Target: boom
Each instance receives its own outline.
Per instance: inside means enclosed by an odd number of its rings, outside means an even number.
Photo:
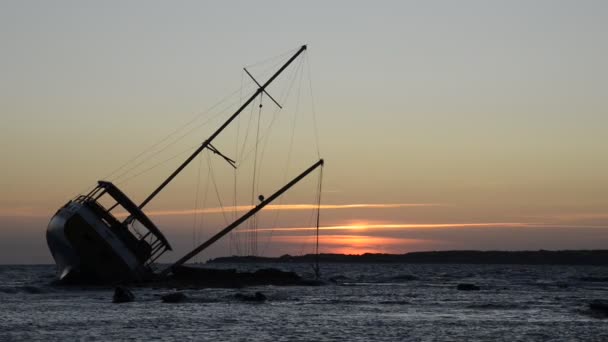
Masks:
[[[222,237],[238,226],[250,217],[255,214],[290,188],[318,167],[323,165],[324,163],[322,158],[306,170],[292,180],[248,212],[209,239],[187,254],[170,266],[162,271],[160,274],[162,276],[166,275],[172,271],[177,267],[183,264],[202,251],[214,243]]]

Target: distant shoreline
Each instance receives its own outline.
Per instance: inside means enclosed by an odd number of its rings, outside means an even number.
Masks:
[[[423,264],[510,264],[533,265],[585,265],[608,266],[608,250],[572,250],[550,251],[546,250],[532,251],[485,251],[461,250],[459,251],[440,251],[414,252],[403,254],[379,254],[367,253],[360,255],[332,254],[319,254],[318,259],[320,263],[400,263]],[[284,255],[280,257],[265,257],[243,256],[220,257],[208,260],[207,263],[262,263],[266,262],[279,263],[314,263],[317,259],[317,255],[311,254],[298,256]]]

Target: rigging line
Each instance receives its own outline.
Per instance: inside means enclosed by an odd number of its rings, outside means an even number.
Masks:
[[[194,131],[214,120],[228,111],[235,104],[234,102],[204,122],[196,126],[192,127],[187,131],[183,134],[156,151],[151,155],[145,158],[135,165],[120,174],[113,179],[114,183],[131,172],[147,162],[154,156],[159,154],[167,149],[190,134]]]
[[[119,185],[124,184],[130,180],[143,174],[148,172],[157,167],[182,155],[187,152],[189,152],[195,149],[199,145],[194,145],[196,146],[192,146],[187,149],[182,151],[175,155],[156,164],[138,173],[120,181],[117,184]]]
[[[237,159],[238,165],[241,165],[241,161],[244,153],[247,151],[245,147],[249,139],[249,135],[250,129],[253,119],[254,105],[253,107],[253,103],[250,108],[250,113],[246,131],[245,132],[245,138],[243,139],[242,146],[240,150],[240,155],[238,149],[239,144],[238,143],[238,139],[236,146],[238,158]],[[260,124],[260,117],[258,117],[258,131],[257,135],[259,136]],[[237,175],[235,171],[235,178],[234,183],[236,189],[237,179]],[[236,202],[237,197],[235,189],[234,198]],[[260,138],[256,139],[256,144],[259,144],[259,139]],[[255,218],[249,222],[255,222]],[[234,216],[238,215],[235,210]],[[244,73],[241,73],[242,77],[244,77]],[[240,235],[237,234],[237,240]],[[257,145],[256,148],[257,150]]]
[[[253,119],[254,115],[254,107],[255,109],[254,103],[256,102],[252,102],[250,106],[249,118],[248,120],[247,127],[245,131],[245,136],[242,144],[241,151],[240,155],[238,155],[237,162],[238,163],[237,168],[239,168],[241,164],[242,155],[245,150],[245,146],[247,143],[249,139],[249,134]],[[248,236],[249,238],[249,233],[246,233],[247,240],[243,249],[244,249],[245,253],[248,249],[249,245],[247,241],[249,241]],[[236,234],[237,242],[239,246],[238,249],[240,249],[240,245],[241,243],[239,234]],[[249,226],[252,223],[248,222]],[[237,148],[238,150],[238,146],[237,144]]]
[[[245,151],[245,147],[247,142],[248,142],[248,135],[250,126],[248,125],[246,133],[246,138],[243,142],[241,150],[241,154],[238,159],[240,159]],[[287,73],[289,73],[287,77],[286,78],[289,85],[290,80],[292,80],[297,68],[293,68]],[[279,101],[283,102],[286,97],[286,93],[288,93],[286,88],[284,88],[279,99]],[[253,117],[254,116],[252,116],[254,108],[253,103],[251,107],[251,110],[250,123]],[[282,109],[277,107],[273,114],[275,114]],[[302,63],[301,59],[298,59],[297,63]],[[251,149],[246,153],[250,153],[253,149]]]
[[[317,208],[316,213],[317,213],[316,220],[316,246],[315,250],[316,260],[316,267],[315,272],[318,279],[319,275],[319,243],[320,221],[321,202],[322,190],[322,185],[324,165],[321,165],[320,171],[319,171],[318,194]]]
[[[134,162],[140,158],[144,155],[151,152],[153,149],[169,139],[172,136],[176,134],[185,128],[193,123],[197,120],[210,113],[216,108],[234,96],[238,93],[242,93],[243,89],[243,85],[241,83],[241,87],[232,92],[201,113],[196,115],[191,119],[174,130],[163,138],[158,141],[150,146],[146,148],[141,152],[117,168],[112,171],[105,177],[102,179],[108,179],[124,168],[128,165]],[[262,77],[266,76],[274,70],[266,70],[260,73]],[[249,89],[255,84],[249,83],[246,87]],[[197,128],[211,121],[213,118],[208,120],[203,124],[197,126]],[[281,55],[282,56],[290,52],[296,50],[294,49]],[[240,101],[242,104],[242,99]]]
[[[236,105],[237,101],[234,101],[230,103],[214,115],[210,117],[205,121],[197,125],[192,127],[183,134],[179,136],[160,149],[152,152],[153,148],[158,146],[169,139],[169,138],[195,121],[201,116],[210,112],[221,104],[226,102],[226,100],[234,96],[241,88],[239,90],[235,91],[205,112],[173,132],[160,141],[144,151],[140,155],[121,167],[120,169],[124,168],[129,163],[133,162],[144,154],[149,153],[154,153],[148,156],[132,167],[117,176],[114,177],[113,181],[115,182],[149,160],[155,155],[164,151],[196,130],[208,124],[218,118]],[[251,83],[245,87],[250,88],[255,84]],[[238,101],[240,104],[242,101],[242,97]]]
[[[257,168],[257,157],[258,153],[259,137],[261,118],[262,111],[263,105],[263,93],[260,93],[258,116],[256,136],[255,153],[253,168],[252,190],[251,195],[251,205],[255,207],[256,178]],[[251,221],[251,240],[250,242],[252,255],[256,256],[256,249],[255,244],[257,243],[256,239],[257,231],[257,215],[253,215]]]
[[[270,138],[268,133],[278,117],[278,113],[282,110],[277,107],[273,113],[273,117],[271,121],[264,131],[265,132],[262,136],[262,139],[266,139]],[[287,97],[291,94],[291,91],[295,82],[295,71],[291,76],[289,85],[287,89],[283,93],[281,97],[281,102],[284,102]],[[242,153],[241,158],[240,156],[241,162],[246,161],[252,154],[254,148],[250,148],[245,154],[243,149],[241,152]],[[246,155],[243,157],[242,155]]]
[[[314,220],[315,216],[315,211],[311,209],[308,219],[306,227],[312,227],[313,225]],[[300,250],[298,254],[303,255],[305,247],[311,243],[304,240],[300,246]],[[310,203],[314,203],[317,201],[318,197],[314,193],[313,199]],[[314,245],[314,238],[312,241]]]
[[[243,142],[241,150],[241,154],[239,156],[237,161],[238,163],[237,168],[241,163],[241,161],[243,157],[243,154],[245,150],[245,146],[247,142],[249,137],[249,133],[253,117],[254,107],[253,102],[250,107],[250,113],[247,128],[245,132],[245,136]]]
[[[186,127],[190,125],[205,115],[211,113],[211,111],[225,102],[236,94],[237,92],[242,91],[241,88],[239,88],[228,95],[201,113],[196,115],[191,119],[174,130],[163,138],[157,142],[146,148],[141,152],[108,174],[104,179],[108,179],[131,163],[143,156],[144,154],[148,153],[153,149],[167,140],[172,136],[182,130]]]
[[[300,63],[296,69],[299,71],[294,75],[293,84],[291,85],[295,84],[295,81],[299,78],[300,82],[299,82],[297,99],[294,117],[298,114],[300,97],[301,84],[302,76],[301,78],[302,73],[301,72],[302,63],[300,60]],[[263,143],[260,158],[260,169],[264,159],[266,148],[270,140],[270,134],[267,134]],[[273,121],[276,120],[277,116],[275,112],[275,116],[273,116]],[[291,137],[291,144],[293,141],[293,134]],[[271,126],[269,126],[267,131],[270,131]]]
[[[198,211],[197,213],[198,208],[199,192],[200,187],[201,165],[201,161],[202,157],[198,156],[198,170],[197,174],[198,174],[195,194],[194,213],[194,217],[192,229],[193,236],[192,237],[193,247],[194,249],[197,245],[197,223]]]
[[[233,170],[233,209],[233,220],[236,220],[238,215],[237,208],[237,186],[238,174],[236,166]],[[236,126],[235,149],[235,156],[238,156],[239,146],[240,131],[241,115],[237,119]],[[231,256],[232,254],[232,249],[235,244],[235,232],[231,231],[229,234],[229,250]],[[242,90],[244,79],[244,71],[241,71],[241,88]],[[242,93],[241,91],[239,105],[243,104],[242,103]]]
[[[300,59],[300,64],[294,69],[288,94],[291,94],[291,90],[297,78],[298,82],[298,88],[296,98],[296,106],[292,123],[292,132],[289,147],[286,168],[285,166],[284,178],[286,178],[289,171],[289,166],[295,133],[295,128],[300,108],[300,104],[302,85],[304,65],[304,61]],[[271,229],[276,226],[276,222],[278,221],[279,211],[276,211],[274,217],[269,236],[267,238],[263,250],[264,252],[269,244],[274,232],[275,231]],[[268,136],[264,135],[264,146],[262,152],[262,160],[266,146],[269,140]],[[309,219],[309,225],[312,225],[314,214],[312,210]],[[305,243],[300,246],[300,251],[303,251]],[[268,131],[274,122],[274,121],[268,126]],[[279,203],[283,202],[283,198],[279,198]],[[318,142],[317,144],[317,152],[318,150]]]
[[[253,110],[254,108],[252,104],[250,115],[250,120],[247,128],[245,140],[243,142],[240,155],[238,159],[240,160],[239,164],[243,161],[247,159],[249,155],[253,152],[254,148],[249,149],[245,154],[245,147],[248,140],[249,133],[251,121],[253,117]],[[283,89],[283,91],[279,97],[281,102],[284,102],[289,95],[292,87],[295,73],[297,68],[293,68],[287,78],[288,83],[288,87]],[[277,107],[273,113],[273,119],[270,126],[266,129],[270,128],[270,127],[276,118],[276,116],[281,109]],[[297,63],[302,63],[300,59]],[[247,157],[243,158],[243,156],[244,155]]]
[[[296,107],[295,109],[291,127],[290,141],[287,156],[287,160],[284,173],[283,174],[283,179],[282,183],[284,183],[287,178],[289,170],[289,166],[291,162],[291,156],[293,148],[293,144],[295,132],[295,128],[299,112],[300,102],[301,89],[303,76],[303,71],[297,75],[299,75],[298,90],[296,103]],[[280,212],[279,210],[275,211],[272,223],[270,226],[270,232],[266,240],[266,242],[262,250],[262,254],[263,256],[274,234],[274,230],[273,230],[276,226]],[[284,198],[283,196],[278,199],[278,203],[280,206],[283,202]],[[301,63],[298,68],[303,65]]]
[[[250,225],[253,225],[253,229],[249,229],[250,233],[247,233],[249,250],[257,251],[257,233],[252,238],[252,234],[257,224],[255,216],[250,222]],[[287,98],[290,93],[296,78],[297,72],[300,68],[293,68],[288,79],[289,87],[285,88],[284,89],[280,97],[283,98]],[[246,136],[243,142],[240,156],[239,157],[239,166],[243,161],[243,155],[246,151],[245,147],[248,140],[250,130],[251,122],[253,118],[253,106],[251,106],[250,118],[246,132]],[[255,155],[257,163],[257,152],[258,144],[262,141],[259,137],[261,115],[258,116],[258,128],[257,133],[256,146],[247,152],[248,157],[253,150],[256,150]],[[280,108],[277,108],[274,113],[272,122],[271,123],[266,130],[267,132],[275,121]],[[253,205],[255,194],[255,179],[258,178],[254,176],[252,187],[252,203]],[[257,166],[254,166],[254,171],[257,170]],[[301,59],[298,63],[302,64]],[[251,246],[253,242],[254,247]]]
[[[313,127],[315,136],[317,153],[318,153],[318,159],[321,156],[319,142],[318,128],[316,111],[314,98],[313,93],[311,72],[311,64],[309,54],[306,52],[305,56],[306,64],[308,72],[309,87],[310,91],[311,102],[311,106],[313,118]]]
[[[207,152],[207,157],[209,168],[210,175],[212,183],[213,183],[216,194],[221,210],[226,226],[229,222],[226,216],[224,207],[221,198],[217,185],[216,179],[215,178],[213,169],[212,165],[212,161],[209,156],[209,152]]]
[[[237,203],[237,168],[233,168],[234,179],[233,190],[233,204],[234,208],[233,217],[236,220],[238,213],[236,209]],[[239,156],[239,149],[240,133],[242,116],[238,116],[236,126],[235,149],[235,157]],[[245,74],[243,70],[241,70],[241,88],[244,81]],[[241,92],[239,106],[242,105],[242,94]],[[231,236],[233,235],[231,231]]]
[[[290,140],[288,152],[288,164],[290,160],[290,155],[292,150],[295,132],[295,126],[297,117],[299,113],[300,103],[301,85],[303,76],[301,72],[303,64],[302,63],[297,67],[298,73],[294,75],[293,85],[299,78],[296,98],[296,102],[294,114],[294,118],[292,122],[292,133],[290,137]],[[261,153],[260,162],[260,166],[264,158],[266,149],[266,148],[270,140],[268,134],[263,143],[263,147]],[[268,130],[269,131],[271,127],[269,125]],[[287,175],[285,174],[285,180]]]
[[[199,222],[200,231],[198,235],[199,240],[196,242],[197,246],[201,243],[201,238],[203,234],[204,230],[204,220],[205,216],[204,210],[200,212],[200,224]],[[211,173],[207,172],[207,176],[205,184],[205,188],[203,200],[202,207],[204,209],[208,206],[206,206],[208,196],[209,188],[209,183],[210,174]],[[201,260],[200,254],[198,258],[199,263]],[[199,157],[202,158],[202,156]]]

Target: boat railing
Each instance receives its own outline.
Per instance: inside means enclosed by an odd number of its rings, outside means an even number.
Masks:
[[[93,210],[99,218],[132,249],[145,266],[151,266],[162,254],[172,249],[165,237],[149,218],[123,193],[111,183],[100,181],[98,186],[86,195],[77,196],[73,201],[85,205]],[[131,220],[125,220],[121,222],[117,217],[123,217],[121,216],[132,218]],[[112,210],[118,213],[113,215]],[[110,200],[104,195],[109,195]]]

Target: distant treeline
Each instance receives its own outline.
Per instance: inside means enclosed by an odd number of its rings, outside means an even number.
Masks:
[[[574,250],[552,251],[541,250],[537,251],[443,251],[415,252],[403,254],[376,254],[368,253],[360,255],[330,254],[322,254],[318,256],[313,254],[298,256],[284,255],[280,257],[266,257],[240,256],[222,257],[209,260],[208,263],[263,263],[267,262],[292,263],[314,263],[318,257],[319,262],[330,263],[407,263],[450,264],[519,264],[542,265],[608,265],[608,250]]]

